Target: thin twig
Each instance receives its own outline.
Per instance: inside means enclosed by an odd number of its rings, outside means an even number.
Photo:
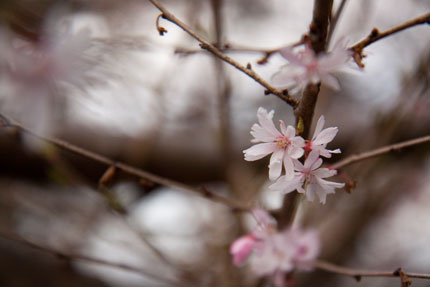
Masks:
[[[267,63],[270,57],[274,55],[284,48],[288,47],[293,48],[302,45],[304,42],[304,36],[302,39],[291,44],[285,45],[278,48],[272,48],[272,49],[252,47],[241,45],[236,44],[226,43],[221,47],[220,46],[219,50],[224,53],[252,53],[263,54],[263,57],[256,62],[261,65]],[[175,51],[176,54],[185,55],[185,56],[204,52],[204,50],[198,49],[194,49],[176,48]]]
[[[231,207],[235,211],[249,211],[251,208],[232,199],[224,197],[212,192],[205,188],[195,188],[185,184],[153,174],[148,172],[124,163],[116,161],[100,154],[93,152],[60,139],[52,138],[37,134],[31,130],[3,115],[0,115],[0,118],[6,119],[9,124],[8,127],[14,127],[21,131],[61,148],[80,155],[87,158],[104,164],[109,167],[113,166],[117,169],[127,173],[150,181],[156,183],[173,188],[187,191],[199,194],[208,199],[225,205]]]
[[[381,39],[396,33],[403,30],[410,28],[417,25],[426,24],[430,24],[430,12],[423,15],[405,22],[404,23],[381,32],[375,27],[368,36],[362,40],[348,48],[353,51],[353,55],[356,62],[360,67],[364,67],[364,64],[362,62],[363,57],[364,57],[362,53],[364,48]]]
[[[341,15],[344,10],[345,5],[347,1],[348,0],[342,0],[342,1],[334,16],[335,17],[332,17],[331,21],[327,38],[327,45],[329,45],[333,35],[339,19]]]
[[[430,135],[426,136],[422,137],[402,142],[382,147],[377,149],[356,154],[350,156],[332,165],[331,164],[331,168],[336,169],[343,167],[356,162],[377,156],[394,151],[397,151],[403,148],[424,143],[430,142]]]
[[[342,275],[354,277],[356,280],[360,280],[362,276],[363,277],[399,277],[400,275],[399,269],[392,271],[375,271],[355,269],[336,265],[331,263],[320,260],[316,260],[311,263],[315,268],[320,269],[325,271]],[[411,278],[427,279],[430,280],[430,274],[404,272],[402,273]]]
[[[162,5],[156,0],[148,0],[162,12],[162,17],[180,27],[191,36],[201,43],[200,47],[210,52],[217,57],[233,66],[239,70],[246,74],[252,78],[267,89],[266,94],[273,94],[277,96],[286,102],[292,107],[296,107],[298,103],[297,99],[290,96],[286,90],[282,91],[277,89],[271,85],[260,76],[253,70],[246,67],[229,57],[225,55],[218,49],[213,45],[201,37],[197,34],[188,26],[171,13]],[[156,28],[160,31],[159,27]]]
[[[178,282],[167,278],[163,274],[163,276],[138,267],[136,267],[121,263],[116,263],[101,259],[79,254],[74,254],[70,253],[47,246],[43,244],[28,240],[24,238],[13,235],[0,234],[0,237],[5,239],[23,244],[40,251],[46,252],[54,255],[72,260],[82,261],[106,266],[124,270],[139,274],[149,278],[170,284],[173,286],[177,286]]]

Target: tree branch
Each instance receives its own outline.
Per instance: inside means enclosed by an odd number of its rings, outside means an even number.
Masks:
[[[315,0],[314,3],[313,18],[310,25],[309,38],[311,46],[316,54],[326,50],[328,28],[333,2],[333,0]],[[320,84],[314,84],[310,83],[306,88],[298,105],[294,112],[296,119],[296,127],[299,123],[303,123],[303,131],[301,135],[305,139],[307,139],[309,134],[315,107],[320,89]],[[279,222],[281,228],[292,223],[297,209],[298,199],[298,193],[290,193],[284,197],[283,204],[279,216]]]
[[[333,273],[353,277],[358,281],[363,277],[400,277],[401,270],[400,268],[396,270],[392,271],[375,271],[355,269],[336,265],[331,263],[320,260],[313,261],[313,266],[318,269]],[[430,280],[430,274],[404,272],[403,272],[401,272],[405,275],[411,278],[415,278],[426,279]]]
[[[362,53],[364,48],[370,45],[379,40],[396,33],[414,26],[424,24],[430,24],[430,12],[423,15],[408,21],[404,23],[389,29],[381,32],[375,27],[368,36],[354,45],[348,48],[353,51],[353,55],[354,59],[358,66],[364,67],[362,60],[364,57]]]
[[[38,243],[33,242],[21,237],[3,234],[0,234],[0,237],[6,239],[10,241],[14,241],[40,251],[52,254],[66,259],[73,260],[82,261],[95,264],[103,265],[139,274],[158,281],[167,283],[173,286],[177,286],[178,282],[172,279],[168,279],[163,275],[156,274],[152,272],[136,267],[121,263],[116,263],[104,260],[105,259],[94,258],[86,255],[74,254],[63,251]]]
[[[430,135],[422,137],[386,146],[373,150],[360,153],[352,155],[330,166],[331,168],[336,169],[340,168],[359,161],[378,156],[387,153],[394,151],[397,151],[403,148],[424,143],[430,142]]]
[[[339,19],[341,15],[344,10],[345,5],[347,1],[348,0],[342,0],[342,1],[334,16],[332,18],[328,33],[327,40],[327,44],[330,44],[330,42],[334,33],[336,27]]]
[[[221,52],[226,53],[254,53],[263,54],[263,57],[256,62],[261,65],[267,63],[270,57],[274,55],[284,48],[289,47],[293,48],[302,45],[304,41],[303,37],[302,39],[291,44],[285,45],[278,48],[267,49],[240,45],[230,43],[226,43],[219,48],[218,48]],[[195,49],[187,49],[179,47],[175,49],[175,53],[187,56],[188,55],[204,52],[200,48],[199,50]]]
[[[235,201],[229,198],[221,196],[203,187],[199,188],[195,188],[185,184],[150,173],[127,164],[119,162],[97,153],[93,152],[60,139],[50,138],[36,133],[18,123],[3,115],[0,115],[0,126],[7,127],[13,127],[21,131],[61,148],[98,162],[104,164],[109,167],[113,166],[117,169],[127,173],[147,180],[156,183],[176,189],[184,190],[190,192],[199,194],[208,199],[225,205],[231,207],[235,211],[240,211],[244,212],[252,209],[250,207]]]
[[[197,34],[189,27],[175,16],[171,13],[162,5],[156,0],[148,0],[162,12],[162,17],[180,27],[191,36],[201,43],[200,47],[210,52],[217,57],[233,66],[247,75],[252,78],[267,89],[267,94],[273,94],[277,96],[286,102],[292,107],[296,107],[298,103],[297,99],[290,96],[286,90],[282,91],[277,89],[271,85],[257,74],[256,72],[249,68],[242,65],[231,58],[223,54],[220,50]],[[159,32],[161,28],[158,25],[157,29]]]

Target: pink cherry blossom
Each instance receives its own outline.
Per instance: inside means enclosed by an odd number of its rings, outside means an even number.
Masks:
[[[300,193],[304,193],[309,201],[313,201],[317,195],[322,204],[325,204],[327,194],[335,193],[335,188],[342,188],[345,184],[324,180],[324,178],[330,177],[335,175],[338,171],[325,168],[320,168],[322,160],[319,156],[319,150],[313,150],[305,161],[304,165],[298,160],[294,160],[295,170],[294,177],[291,179],[284,176],[280,177],[276,182],[269,187],[269,189],[286,193],[296,190]]]
[[[254,249],[258,248],[260,244],[268,235],[276,230],[276,221],[265,210],[257,208],[258,209],[254,209],[252,213],[257,223],[257,226],[252,233],[246,235],[241,237],[234,241],[230,248],[230,252],[233,257],[233,263],[238,266],[242,265],[248,258],[254,250]]]
[[[292,48],[288,47],[280,50],[280,53],[289,63],[283,66],[278,72],[273,75],[272,80],[273,84],[284,88],[288,88],[292,94],[302,91],[309,83],[315,83],[322,82],[333,89],[338,90],[340,87],[339,81],[332,74],[344,67],[347,62],[351,59],[351,52],[347,50],[345,41],[339,41],[330,53],[321,53],[316,55],[309,45],[305,45],[305,49],[295,53]]]
[[[276,231],[273,220],[265,211],[259,209],[258,213],[263,216],[263,221],[270,220],[267,222],[259,222],[259,228],[251,233],[236,240],[232,245],[230,251],[233,256],[233,260],[234,264],[240,266],[249,258],[249,262],[252,270],[259,276],[264,276],[271,277],[277,287],[285,286],[285,273],[289,272],[296,268],[308,271],[311,267],[311,261],[315,259],[319,254],[320,246],[318,238],[315,232],[311,231],[304,231],[297,228],[287,229],[281,232]]]
[[[306,145],[302,137],[296,136],[296,132],[294,127],[290,125],[286,127],[283,121],[280,121],[280,126],[281,132],[274,126],[273,119],[274,111],[272,110],[269,114],[266,109],[259,107],[257,114],[259,124],[254,124],[251,129],[251,134],[255,138],[251,141],[259,143],[245,150],[244,151],[245,160],[250,161],[254,161],[262,158],[272,153],[269,166],[269,177],[271,180],[275,180],[282,174],[282,165],[285,169],[285,174],[287,178],[292,178],[294,174],[294,170],[293,159],[299,159],[304,153],[303,147]]]
[[[323,115],[321,115],[318,121],[312,138],[307,144],[305,148],[310,151],[313,150],[318,150],[320,155],[327,158],[331,158],[331,153],[341,153],[340,149],[330,150],[326,149],[327,144],[333,140],[336,135],[338,131],[338,127],[331,127],[323,129],[324,124],[325,120]]]

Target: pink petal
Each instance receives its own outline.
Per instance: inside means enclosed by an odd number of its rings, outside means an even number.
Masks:
[[[262,158],[275,151],[277,147],[276,143],[261,143],[253,146],[243,151],[245,159],[245,160],[250,161],[254,161]]]
[[[321,163],[318,161],[319,157],[319,152],[315,150],[312,150],[305,161],[304,168],[307,170],[312,170],[318,167],[322,164],[322,160]]]
[[[315,145],[323,145],[328,143],[332,141],[338,132],[338,128],[336,127],[329,127],[320,132],[316,138],[312,143]]]
[[[260,225],[268,227],[271,226],[276,226],[276,221],[266,210],[259,208],[257,208],[252,211],[253,216]]]
[[[287,155],[285,155],[283,161],[285,169],[285,177],[287,180],[291,180],[294,176],[294,165],[292,159]]]
[[[274,137],[272,133],[268,131],[259,125],[258,124],[254,124],[251,129],[251,135],[255,138],[250,142],[272,142],[274,141],[276,137]]]
[[[337,171],[333,169],[334,170],[331,170],[327,168],[320,168],[313,171],[312,172],[313,175],[319,178],[325,178],[330,177],[336,175]]]
[[[298,55],[298,54],[293,51],[290,47],[286,47],[288,48],[284,48],[279,51],[279,52],[283,58],[284,57],[290,64],[298,66],[302,66],[304,67],[305,65],[302,60]]]
[[[233,263],[237,266],[241,266],[248,258],[251,254],[255,245],[256,241],[256,239],[251,235],[246,235],[235,240],[232,244],[230,248],[230,253],[233,257]]]
[[[282,169],[282,160],[284,156],[284,150],[279,149],[272,153],[269,165],[269,179],[271,180],[275,180],[281,175]]]
[[[323,115],[321,115],[320,118],[319,118],[316,126],[314,132],[312,139],[313,142],[317,136],[318,136],[322,129],[325,123],[325,119]]]
[[[274,111],[272,110],[269,114],[264,108],[260,107],[258,110],[257,114],[258,120],[263,129],[264,129],[275,137],[281,136],[280,132],[277,130],[274,124],[272,118],[273,120]]]

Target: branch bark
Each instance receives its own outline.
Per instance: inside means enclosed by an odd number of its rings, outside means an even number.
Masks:
[[[336,169],[349,165],[353,163],[374,157],[387,153],[400,150],[400,149],[424,143],[430,143],[430,135],[426,136],[422,137],[390,145],[382,147],[377,149],[356,154],[350,156],[332,165],[331,164],[331,168]]]
[[[362,53],[364,48],[368,46],[381,39],[417,25],[426,24],[430,24],[430,12],[423,15],[405,22],[404,23],[381,32],[376,28],[373,29],[368,36],[354,45],[348,48],[353,51],[353,55],[354,59],[358,66],[364,67],[362,60],[364,57]]]
[[[207,199],[229,206],[234,211],[240,211],[245,212],[251,210],[251,207],[245,205],[226,197],[221,196],[203,187],[199,188],[195,188],[186,184],[162,177],[148,172],[132,166],[125,163],[116,161],[100,154],[93,152],[60,139],[52,138],[37,134],[31,130],[3,115],[0,115],[0,126],[5,127],[12,127],[17,129],[20,131],[52,144],[60,148],[67,150],[103,164],[109,167],[114,167],[117,169],[140,178],[145,179],[151,182],[156,183],[173,188],[199,194]]]
[[[347,276],[354,277],[358,281],[363,277],[400,277],[400,271],[399,273],[400,268],[393,271],[375,271],[356,269],[340,266],[327,262],[320,260],[313,261],[313,265],[315,268],[323,270],[329,272]],[[430,274],[419,273],[401,272],[410,278],[415,278],[426,279],[430,280]]]
[[[267,89],[267,94],[273,94],[277,96],[291,106],[296,107],[298,103],[297,99],[290,96],[286,90],[281,91],[272,86],[254,71],[242,65],[236,61],[229,57],[225,55],[216,47],[201,37],[197,34],[188,26],[171,13],[162,5],[156,0],[148,0],[162,12],[162,17],[178,26],[191,36],[201,43],[200,47],[210,52],[225,62],[228,63],[249,76],[259,83],[261,85]],[[161,27],[156,27],[160,31]]]
[[[327,47],[327,36],[330,16],[333,4],[333,0],[314,0],[313,20],[310,26],[309,39],[312,48],[316,54],[325,51]],[[315,107],[320,89],[320,84],[309,84],[306,88],[299,103],[294,112],[296,119],[296,126],[300,123],[303,124],[302,138],[308,139]],[[290,193],[284,197],[283,204],[279,216],[279,223],[281,228],[291,224],[297,209],[299,193]]]

